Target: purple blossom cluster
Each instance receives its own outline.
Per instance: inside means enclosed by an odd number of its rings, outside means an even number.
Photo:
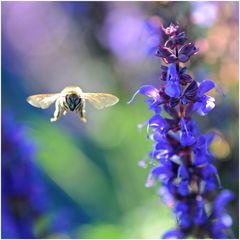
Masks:
[[[147,125],[148,133],[148,139],[154,140],[153,147],[149,155],[149,164],[151,168],[146,184],[147,188],[153,186],[157,181],[161,181],[161,186],[158,192],[165,204],[172,209],[177,221],[177,227],[165,233],[161,238],[185,238],[188,236],[194,236],[197,238],[231,238],[231,228],[232,220],[225,208],[226,204],[233,198],[233,193],[228,190],[222,190],[219,194],[218,189],[222,188],[216,167],[214,165],[214,155],[210,152],[209,147],[214,138],[214,133],[212,132],[205,134],[200,133],[196,123],[191,116],[195,113],[205,117],[215,106],[215,99],[207,94],[210,90],[217,87],[212,80],[204,80],[199,83],[192,78],[187,72],[187,67],[183,65],[193,56],[197,54],[199,49],[192,42],[188,42],[185,32],[177,25],[172,24],[168,27],[162,29],[167,39],[164,45],[159,47],[156,55],[162,59],[165,64],[161,66],[161,77],[162,83],[159,88],[149,85],[142,86],[134,95],[129,103],[133,102],[136,95],[141,94],[148,97],[145,101],[154,114],[148,121]],[[142,160],[139,165],[143,167],[147,167],[147,160]]]
[[[36,236],[34,232],[34,226],[37,220],[45,213],[47,205],[46,191],[40,179],[40,172],[35,162],[35,146],[28,140],[23,126],[16,123],[11,113],[7,111],[4,111],[2,117],[2,172],[1,181],[2,179],[2,227],[1,234],[3,238],[35,238]]]

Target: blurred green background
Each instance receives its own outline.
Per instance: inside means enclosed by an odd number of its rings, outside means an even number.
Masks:
[[[159,186],[149,189],[144,186],[149,171],[138,167],[138,161],[144,158],[151,148],[151,142],[146,140],[145,128],[141,133],[137,130],[137,125],[146,121],[152,114],[143,102],[143,98],[139,97],[133,107],[126,104],[136,90],[143,84],[159,85],[160,67],[161,62],[154,55],[154,51],[161,41],[160,22],[166,27],[172,22],[180,24],[184,29],[190,41],[195,41],[200,50],[199,54],[191,60],[189,66],[190,72],[196,80],[211,79],[224,91],[226,98],[221,97],[215,90],[210,93],[216,98],[216,108],[205,118],[196,118],[203,133],[211,129],[218,130],[218,136],[211,146],[216,158],[216,163],[223,186],[232,190],[236,195],[236,199],[228,207],[233,220],[234,233],[238,236],[238,198],[239,194],[238,157],[238,57],[239,47],[238,34],[239,11],[238,2],[165,2],[2,2],[2,115],[7,110],[13,112],[16,122],[25,126],[26,137],[36,146],[35,162],[41,172],[41,183],[46,191],[45,197],[49,205],[44,212],[34,220],[34,234],[38,238],[158,238],[167,230],[175,226],[175,221],[170,209],[163,205],[156,193]],[[120,102],[113,107],[99,111],[93,108],[89,103],[86,107],[88,123],[82,124],[76,114],[70,113],[55,123],[49,121],[53,114],[54,106],[46,110],[37,109],[27,104],[26,99],[29,95],[41,93],[59,92],[67,85],[78,85],[86,92],[108,92],[120,97]],[[57,228],[49,228],[53,221],[64,221]]]

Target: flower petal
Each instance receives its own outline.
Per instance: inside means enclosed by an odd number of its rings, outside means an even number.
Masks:
[[[128,103],[129,104],[131,104],[134,100],[136,96],[136,95],[140,93],[140,94],[145,95],[152,98],[156,101],[160,100],[159,90],[154,87],[150,85],[144,85],[138,90],[137,90],[131,99]]]
[[[206,93],[215,87],[215,83],[211,80],[205,80],[201,82],[198,88],[198,96],[201,97]]]
[[[180,141],[182,146],[189,146],[195,143],[196,141],[196,140],[192,133],[188,127],[183,117],[181,120],[181,125],[182,133]]]
[[[196,110],[198,114],[202,116],[206,116],[210,111],[214,109],[215,105],[215,99],[212,97],[208,97],[210,96],[203,95],[201,101],[202,102],[196,102],[194,105],[193,109],[195,112]]]
[[[231,191],[227,190],[223,190],[217,197],[215,200],[214,205],[214,207],[215,211],[220,212],[222,212],[224,208],[229,201],[233,200],[234,196],[234,195]]]
[[[199,199],[197,198],[195,209],[195,211],[194,215],[193,220],[195,224],[204,224],[202,223],[206,222],[207,216],[205,208],[203,199],[200,197]]]
[[[205,115],[212,110],[215,106],[215,99],[213,97],[205,96],[204,95],[201,107],[202,114],[203,112],[204,114]]]
[[[179,168],[178,169],[178,178],[181,178],[183,180],[188,180],[189,178],[189,174],[187,170],[187,169],[184,164],[181,164]]]
[[[176,64],[173,64],[173,63],[169,65],[167,73],[167,81],[165,91],[166,94],[171,97],[177,98],[179,97],[181,93],[180,86],[180,82],[178,74],[176,68]]]
[[[167,205],[169,207],[173,207],[174,205],[174,197],[169,190],[168,187],[164,186],[161,186],[159,190],[158,189],[158,194],[161,196],[163,203]]]
[[[180,96],[181,92],[180,90],[180,86],[178,82],[168,81],[167,82],[165,92],[168,96],[176,98]]]
[[[151,175],[157,177],[161,182],[165,182],[165,183],[169,181],[169,179],[173,177],[174,175],[172,171],[171,167],[165,166],[160,166],[153,168],[151,171]]]
[[[183,196],[187,196],[189,193],[189,182],[187,181],[181,181],[180,185],[179,183],[177,190],[178,188],[178,193],[179,193]]]
[[[156,128],[157,128],[162,132],[168,129],[168,125],[165,119],[163,118],[159,115],[154,115],[154,116],[150,118],[148,124],[149,122],[149,127]]]

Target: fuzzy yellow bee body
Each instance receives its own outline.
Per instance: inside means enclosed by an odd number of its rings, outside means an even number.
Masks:
[[[106,93],[84,93],[80,87],[76,86],[68,86],[59,93],[41,94],[33,95],[27,98],[27,102],[33,106],[40,108],[45,109],[55,102],[55,110],[53,118],[50,119],[51,122],[58,120],[62,114],[65,115],[70,111],[74,111],[79,114],[81,122],[86,122],[85,109],[85,100],[88,100],[92,105],[98,109],[103,109],[101,108],[109,107],[117,103],[120,100],[116,96]]]

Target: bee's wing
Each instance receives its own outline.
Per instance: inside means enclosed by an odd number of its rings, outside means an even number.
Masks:
[[[117,97],[111,94],[105,93],[83,93],[82,95],[84,99],[87,99],[92,105],[98,109],[102,109],[106,107],[109,107],[117,103],[120,100]]]
[[[27,100],[28,103],[35,107],[41,108],[44,109],[48,108],[59,96],[59,94],[36,94],[38,95],[33,95],[28,97]]]

